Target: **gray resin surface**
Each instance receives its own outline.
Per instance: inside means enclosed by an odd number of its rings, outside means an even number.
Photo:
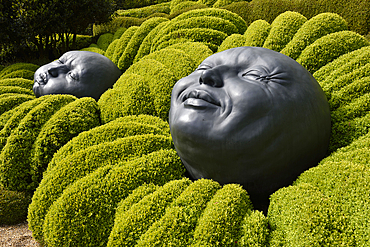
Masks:
[[[291,184],[299,174],[318,163],[325,155],[328,147],[331,128],[328,102],[320,86],[310,73],[294,60],[280,53],[268,49],[256,47],[238,47],[214,54],[203,61],[195,71],[188,76],[179,80],[173,88],[169,118],[171,133],[177,151],[192,179],[209,178],[222,183],[240,183],[248,192],[255,205],[267,204],[270,194],[282,187]]]
[[[109,88],[111,88],[116,81],[120,77],[121,72],[113,62],[103,55],[97,53],[85,51],[71,51],[62,55],[59,59],[41,67],[34,73],[34,83],[33,90],[36,97],[52,94],[70,94],[79,98],[82,97],[91,97],[98,100],[103,93]]]

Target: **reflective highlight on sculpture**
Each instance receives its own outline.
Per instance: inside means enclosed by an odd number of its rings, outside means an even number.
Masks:
[[[97,53],[86,51],[71,51],[62,55],[59,59],[41,67],[34,73],[34,83],[33,90],[36,97],[52,94],[70,94],[79,98],[84,97],[91,97],[97,100],[109,87],[110,89],[120,76],[121,72],[114,63],[104,56]]]
[[[330,110],[325,96],[319,85],[309,72],[294,60],[280,53],[260,47],[238,47],[214,54],[206,59],[193,73],[177,82],[172,91],[171,106],[169,117],[171,133],[177,151],[191,177],[195,179],[210,178],[222,183],[238,183],[243,185],[256,205],[268,203],[268,196],[281,187],[291,184],[301,172],[315,165],[325,156],[329,142],[330,132]]]

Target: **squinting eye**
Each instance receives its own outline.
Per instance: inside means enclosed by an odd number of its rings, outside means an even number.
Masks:
[[[68,73],[69,77],[70,77],[74,80],[78,80],[78,78],[77,74],[73,73],[74,72],[70,72]]]
[[[250,76],[257,77],[261,77],[262,73],[256,70],[251,70],[249,71],[248,71],[242,74],[243,77]]]

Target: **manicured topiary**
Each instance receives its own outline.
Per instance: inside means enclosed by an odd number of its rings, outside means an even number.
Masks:
[[[99,48],[95,47],[89,47],[81,49],[81,51],[88,51],[97,53],[103,55],[105,54],[105,51]]]
[[[316,72],[320,68],[340,56],[344,54],[361,48],[370,44],[370,42],[360,35],[350,31],[342,31],[340,32],[332,33],[324,36],[305,48],[302,52],[297,61],[306,68],[312,73]]]
[[[116,65],[117,65],[120,58],[125,51],[127,45],[134,34],[139,27],[137,26],[133,26],[129,28],[124,32],[119,40],[119,43],[117,43],[114,53],[111,59]]]
[[[244,46],[245,40],[246,42],[246,38],[244,35],[238,34],[233,34],[229,36],[221,43],[221,44],[219,47],[217,52],[220,52],[229,49],[233,48],[238,47]]]
[[[198,42],[183,42],[185,43],[180,43],[169,46],[168,48],[172,48],[182,50],[192,58],[197,66],[205,59],[214,53],[205,44]]]
[[[307,18],[300,14],[296,12],[287,11],[281,14],[277,17],[275,19],[272,23],[270,32],[263,45],[264,48],[266,48],[280,52],[292,39],[298,30],[307,20]]]
[[[331,112],[331,120],[332,124],[334,124],[340,122],[348,122],[353,119],[357,117],[362,117],[367,114],[370,110],[370,94],[368,93],[367,93],[362,96],[361,96],[346,104],[336,109]]]
[[[202,3],[208,6],[209,7],[213,7],[213,6],[216,2],[218,0],[198,0],[198,3]]]
[[[252,23],[255,19],[253,19],[253,8],[251,4],[249,2],[245,1],[241,1],[239,2],[234,2],[229,4],[222,7],[221,8],[221,9],[225,9],[238,15],[245,21],[247,26]],[[260,19],[261,18],[259,18],[256,19]]]
[[[14,93],[23,94],[34,95],[33,91],[29,89],[24,88],[16,86],[0,86],[0,94],[9,93]]]
[[[261,19],[265,20],[269,23],[271,23],[281,14],[287,11],[294,11],[294,9],[292,5],[293,1],[289,0],[277,0],[273,1],[267,0],[254,0],[250,1],[249,6],[253,9],[250,11],[249,16],[243,15],[243,19],[245,17],[252,22],[255,20]],[[296,11],[300,13],[302,12]]]
[[[44,236],[47,244],[51,246],[67,246],[71,243],[76,246],[96,246],[96,243],[107,243],[109,235],[114,223],[114,210],[120,201],[128,196],[130,192],[142,184],[150,182],[157,185],[162,185],[169,181],[181,178],[184,171],[180,160],[175,151],[169,150],[162,150],[116,166],[106,166],[83,178],[67,188],[59,198],[53,204],[50,208],[45,218],[44,229]]]
[[[99,46],[97,44],[93,43],[91,44],[87,47],[99,48]]]
[[[195,10],[209,8],[206,5],[202,4],[200,4],[196,3],[196,4],[189,6],[185,8],[183,8],[177,11],[173,12],[169,15],[168,16],[169,19],[173,19],[182,14],[187,12]]]
[[[110,43],[104,55],[111,60],[113,60],[114,50],[115,52],[116,47],[119,42],[119,39],[116,39],[111,42],[113,43]]]
[[[244,35],[246,38],[244,45],[245,46],[262,47],[271,30],[271,25],[267,22],[264,20],[257,20],[250,24],[250,25],[246,31],[245,31]]]
[[[10,191],[0,187],[0,225],[11,225],[23,222],[27,219],[27,208],[31,201],[31,197],[23,192]]]
[[[137,30],[128,43],[124,52],[118,61],[118,68],[124,71],[132,64],[134,59],[141,44],[145,38],[150,32],[155,27],[162,22],[167,21],[167,18],[157,17],[155,18],[151,18],[143,23]]]
[[[119,29],[123,27],[128,28],[132,26],[140,26],[145,20],[144,18],[128,17],[115,17],[110,21],[106,23],[98,25],[94,25],[93,28],[93,36],[98,36],[105,33],[114,33]]]
[[[34,185],[33,189],[35,189],[41,180],[43,172],[45,171],[54,154],[71,139],[80,133],[100,125],[99,108],[95,100],[89,97],[84,97],[68,104],[55,113],[43,126],[35,142],[31,154],[31,170],[32,180]]]
[[[312,18],[303,24],[297,32],[292,39],[281,52],[282,53],[294,59],[297,59],[301,53],[307,46],[311,44],[318,39],[328,34],[336,32],[343,31],[347,29],[347,24],[345,20],[337,14],[331,13],[322,13]]]
[[[123,34],[127,29],[126,27],[122,27],[120,28],[115,32],[113,37],[113,41],[117,39],[120,39]]]
[[[189,246],[192,241],[195,228],[199,219],[207,204],[221,187],[216,181],[202,179],[196,181],[187,187],[175,201],[167,208],[165,213],[162,218],[154,223],[149,228],[140,238],[137,243],[137,246]],[[120,216],[116,214],[116,221],[120,220]],[[124,229],[121,224],[121,229]]]
[[[32,80],[34,79],[34,71],[23,69],[19,69],[21,70],[12,71],[14,72],[8,73],[6,74],[1,77],[2,79],[13,78],[22,78]]]
[[[187,10],[190,8],[194,8],[194,6],[197,10],[199,7],[200,6],[204,8],[207,8],[207,4],[206,6],[205,4],[193,1],[185,1],[181,2],[172,7],[171,8],[170,14],[178,13],[182,11]]]
[[[34,97],[36,96],[27,94],[9,93],[5,93],[0,95],[0,114],[2,114],[7,111],[8,111],[24,102],[34,99],[36,98]]]
[[[140,201],[132,206],[131,208],[126,211],[119,208],[115,216],[115,223],[109,238],[108,246],[134,246],[139,238],[143,234],[158,220],[165,214],[167,206],[174,200],[191,184],[191,180],[183,178],[185,179],[171,181],[158,189],[154,192],[146,196]],[[156,246],[154,245],[145,245],[148,246]],[[140,225],[140,227],[136,226]]]
[[[238,242],[238,246],[242,247],[257,246],[268,246],[269,229],[269,225],[267,217],[265,217],[263,213],[259,211],[252,211],[251,214],[246,216],[242,224],[242,228],[241,233],[242,236]]]
[[[39,240],[43,239],[42,227],[45,216],[53,202],[61,195],[68,185],[72,184],[79,179],[94,171],[98,168],[106,165],[110,166],[129,159],[133,159],[149,153],[163,149],[172,149],[172,141],[168,136],[147,134],[141,135],[130,136],[123,138],[119,138],[111,142],[103,142],[70,154],[59,161],[55,161],[53,167],[49,168],[39,186],[34,193],[33,200],[29,208],[28,220],[30,229],[32,229],[34,237]],[[125,179],[131,179],[129,177]]]
[[[155,108],[153,104],[153,96],[150,92],[150,88],[146,77],[134,74],[128,73],[124,73],[116,83],[113,89],[110,89],[103,94],[100,98],[98,102],[100,107],[101,112],[101,116],[102,122],[106,123],[120,117],[131,115],[147,114],[151,115],[155,115]]]
[[[153,40],[157,34],[168,22],[169,21],[166,21],[159,23],[156,27],[149,32],[149,33],[144,39],[140,46],[134,59],[133,63],[138,62],[141,58],[150,53]]]
[[[194,232],[194,237],[191,246],[234,246],[241,236],[240,237],[241,224],[246,214],[249,214],[252,209],[252,204],[247,193],[240,185],[232,184],[227,184],[222,189],[218,190],[213,198],[208,202],[207,206],[199,220]]]
[[[27,70],[35,72],[39,67],[40,66],[30,63],[17,63],[13,64],[4,68],[4,69],[0,71],[0,79],[8,74],[9,74],[18,70]]]
[[[187,12],[180,15],[173,19],[172,21],[175,21],[188,19],[192,17],[211,16],[216,17],[227,20],[234,24],[237,28],[238,29],[238,33],[242,34],[246,31],[247,27],[247,26],[244,20],[239,16],[238,15],[227,10],[221,9],[210,8],[206,8],[204,9],[200,9]]]
[[[144,7],[140,8],[131,9],[123,10],[118,10],[116,11],[117,15],[121,16],[132,17],[141,18],[145,18],[153,14],[158,13],[164,13],[169,14],[170,12],[170,2],[165,2],[163,3],[157,4]]]
[[[232,4],[234,2],[239,2],[243,0],[216,0],[213,5],[212,7],[216,8],[220,8],[227,5]]]
[[[63,106],[75,100],[76,98],[70,95],[46,95],[47,98],[29,112],[21,121],[18,126],[11,134],[7,140],[7,142],[0,155],[0,180],[2,185],[6,188],[11,190],[22,191],[30,190],[28,187],[31,182],[30,167],[31,154],[34,142],[36,139],[43,125],[48,121],[51,116]]]
[[[33,81],[33,80],[26,79],[22,78],[9,78],[7,79],[0,79],[0,86],[16,86],[31,90],[32,90],[34,82]]]
[[[113,36],[115,36],[111,33],[104,33],[106,34],[102,34],[97,41],[97,43],[98,47],[104,51],[106,51],[109,45],[113,40]]]

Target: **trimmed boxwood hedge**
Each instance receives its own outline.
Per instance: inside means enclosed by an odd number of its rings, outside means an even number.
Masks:
[[[297,32],[292,39],[281,52],[282,53],[294,59],[297,59],[301,53],[307,46],[311,44],[318,39],[328,34],[337,32],[347,30],[347,24],[345,20],[337,14],[331,13],[322,13],[312,18],[303,24]]]
[[[170,14],[179,13],[181,13],[189,11],[189,9],[196,9],[203,8],[207,8],[208,6],[204,4],[198,2],[192,1],[188,0],[190,1],[184,1],[179,3],[172,7],[171,8]],[[171,2],[173,2],[172,0]]]
[[[30,191],[29,186],[31,182],[30,167],[31,154],[35,140],[36,140],[39,133],[43,126],[55,112],[56,112],[63,106],[75,100],[76,98],[70,95],[46,95],[47,98],[29,112],[21,121],[16,129],[12,131],[10,136],[8,137],[7,142],[0,155],[0,180],[2,185],[9,190],[22,191]]]
[[[113,41],[117,39],[120,39],[123,34],[127,29],[126,27],[121,27],[116,31],[114,32]]]
[[[267,22],[264,20],[257,20],[250,24],[250,25],[246,31],[245,31],[244,35],[246,38],[244,45],[245,46],[262,47],[271,30],[271,25]]]
[[[181,194],[191,183],[190,179],[184,178],[185,179],[171,181],[167,183],[162,187],[159,188],[154,192],[146,196],[136,204],[132,205],[130,209],[126,210],[118,208],[116,212],[114,225],[111,233],[109,237],[109,241],[107,245],[111,247],[118,246],[128,246],[126,247],[134,246],[139,238],[158,220],[165,214],[167,206]],[[151,244],[143,246],[156,246]]]
[[[189,55],[191,59],[193,59],[197,67],[204,59],[205,59],[214,53],[208,48],[208,46],[202,43],[198,42],[183,42],[185,43],[180,43],[169,46],[168,48],[172,48],[184,51],[185,53]]]
[[[139,27],[137,26],[131,26],[123,33],[116,46],[112,57],[110,59],[117,65],[120,58],[125,51],[127,45]]]
[[[6,67],[2,70],[0,72],[0,79],[8,74],[9,74],[18,70],[27,70],[35,72],[39,67],[40,66],[30,63],[17,63],[10,65]]]
[[[73,153],[54,163],[52,167],[47,170],[44,177],[39,186],[34,193],[33,200],[29,208],[29,213],[28,217],[30,230],[31,228],[35,239],[42,241],[42,227],[45,216],[53,202],[60,196],[67,187],[79,179],[84,177],[100,167],[106,166],[111,166],[123,161],[133,159],[140,156],[163,149],[173,149],[171,138],[162,135],[144,134],[119,138],[111,142],[105,142],[95,145],[89,147]]]
[[[81,49],[81,51],[88,51],[97,53],[103,55],[105,54],[105,51],[99,48],[95,47],[89,47]]]
[[[33,80],[26,79],[22,78],[9,78],[7,79],[0,79],[0,86],[16,86],[31,90],[32,90],[34,82],[33,81]]]
[[[193,238],[194,230],[201,215],[208,203],[214,195],[221,187],[218,183],[211,180],[201,179],[191,184],[182,192],[180,196],[176,198],[166,210],[166,211],[162,218],[152,224],[147,231],[143,231],[143,234],[138,241],[136,246],[182,246],[186,247],[189,246]],[[120,221],[120,216],[116,214],[116,219]],[[121,246],[121,242],[117,242],[115,246]]]
[[[111,60],[113,60],[114,50],[115,52],[116,47],[119,42],[119,39],[116,39],[111,42],[106,50],[104,55]]]
[[[252,209],[252,204],[247,193],[240,185],[234,184],[227,184],[222,189],[218,190],[213,198],[208,202],[207,206],[199,220],[194,232],[194,238],[191,246],[234,246],[241,236],[240,237],[241,224],[246,214],[249,214]]]
[[[312,73],[316,72],[320,68],[340,56],[344,54],[361,48],[370,44],[370,42],[360,35],[351,31],[342,31],[329,34],[320,38],[310,45],[306,47],[296,61],[298,62]]]
[[[10,73],[8,73],[2,76],[1,79],[14,78],[22,78],[32,80],[34,79],[34,75],[35,71],[28,70],[24,69],[19,69],[21,70],[17,70]]]
[[[113,40],[113,36],[115,36],[111,33],[107,33],[103,34],[98,38],[97,43],[98,47],[104,51],[106,51],[109,45]]]
[[[243,35],[239,34],[233,34],[229,36],[221,43],[221,44],[218,48],[217,52],[220,52],[229,49],[233,48],[238,47],[244,46],[246,39],[247,38]]]
[[[242,236],[238,242],[238,246],[242,247],[257,246],[268,246],[269,234],[270,233],[268,219],[262,212],[258,211],[252,211],[250,215],[247,215],[243,221],[241,233]]]
[[[35,99],[35,97],[36,96],[27,94],[9,93],[5,93],[0,95],[0,114],[2,114],[7,111],[8,111],[21,104],[24,102]]]
[[[9,93],[26,94],[30,95],[34,95],[33,91],[28,89],[16,86],[0,86],[0,94]]]
[[[158,13],[164,13],[169,14],[170,12],[170,5],[172,1],[170,2],[166,2],[158,4],[147,6],[140,8],[131,9],[123,10],[118,10],[117,9],[116,14],[120,16],[132,17],[141,18],[145,18],[153,14]]]
[[[307,18],[300,14],[295,12],[288,11],[281,14],[277,17],[275,19],[272,23],[270,32],[263,45],[264,48],[266,48],[280,52],[292,39],[296,33],[300,28],[307,20]]]
[[[58,199],[53,204],[50,208],[45,218],[44,229],[44,236],[47,244],[51,246],[69,246],[72,242],[74,246],[96,246],[97,243],[105,245],[107,243],[109,235],[114,223],[114,215],[117,204],[136,188],[142,184],[150,182],[157,185],[162,185],[172,180],[181,178],[184,170],[180,160],[175,151],[171,150],[161,150],[131,161],[122,163],[113,167],[109,165],[99,169],[68,187]]]
[[[27,208],[31,201],[31,197],[23,192],[10,191],[0,187],[0,226],[5,225],[11,225],[23,222],[27,219]]]

